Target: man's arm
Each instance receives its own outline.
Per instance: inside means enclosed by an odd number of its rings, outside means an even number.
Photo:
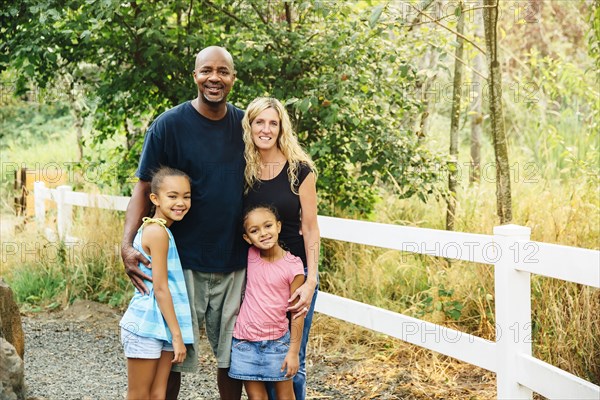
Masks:
[[[134,187],[132,195],[126,211],[124,227],[124,232],[121,247],[121,254],[126,272],[135,287],[142,293],[149,293],[148,289],[142,280],[153,280],[149,276],[141,272],[138,266],[141,261],[145,265],[149,265],[150,261],[138,251],[133,248],[132,244],[143,217],[147,216],[150,210],[150,202],[149,198],[150,190],[150,182],[139,180]]]

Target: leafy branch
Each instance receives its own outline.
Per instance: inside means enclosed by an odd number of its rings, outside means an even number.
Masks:
[[[458,37],[464,40],[482,53],[486,54],[485,50],[484,50],[478,45],[471,40],[466,37],[455,30],[447,26],[442,24],[438,21],[433,18],[420,10],[408,2],[407,5],[419,13],[419,14],[424,16],[437,25],[447,30]]]

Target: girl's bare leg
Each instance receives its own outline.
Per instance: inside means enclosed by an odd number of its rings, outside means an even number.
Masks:
[[[150,393],[156,372],[159,359],[148,359],[128,358],[127,363],[128,386],[127,395],[127,399],[131,400],[146,399],[150,398]]]
[[[250,400],[268,400],[268,397],[265,385],[262,381],[244,381],[244,386],[249,399]]]
[[[171,361],[173,360],[174,353],[170,351],[161,351],[161,356],[158,360],[157,359],[158,363],[153,383],[151,388],[150,395],[150,399],[154,400],[165,399],[166,397],[167,384],[170,372],[172,365]]]
[[[276,395],[278,400],[295,400],[295,396],[293,388],[293,380],[283,381],[275,382],[274,384]]]

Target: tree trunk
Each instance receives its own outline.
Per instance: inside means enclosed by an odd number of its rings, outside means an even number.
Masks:
[[[498,0],[484,0],[484,9],[483,13],[484,17],[485,39],[487,49],[489,100],[490,116],[495,155],[496,171],[497,211],[501,224],[509,223],[512,219],[512,209],[509,162],[508,157],[508,148],[503,115],[502,98],[501,73],[500,64],[498,60],[497,38]]]
[[[82,163],[84,154],[83,145],[83,129],[85,124],[85,120],[84,116],[85,106],[82,100],[77,95],[78,82],[76,77],[68,73],[65,77],[68,81],[66,87],[73,117],[74,119],[74,125],[76,133],[76,137],[78,152],[78,162]]]
[[[126,133],[126,147],[128,152],[130,151],[137,141],[138,137],[144,134],[144,130],[139,128],[135,126],[132,120],[125,117],[124,126]]]
[[[76,137],[78,149],[78,162],[83,162],[83,135],[84,119],[81,114],[81,112],[77,110],[75,113],[76,122],[75,120]]]
[[[437,73],[431,77],[428,72],[423,80],[421,88],[421,99],[423,107],[423,110],[420,116],[419,126],[417,128],[417,138],[421,141],[429,134],[430,118],[433,108],[430,99],[430,90],[434,82],[435,82]],[[437,69],[438,54],[430,46],[425,52],[420,69],[428,71],[433,71]]]
[[[480,178],[481,162],[481,141],[483,126],[482,97],[482,87],[483,83],[480,75],[474,72],[472,75],[472,87],[469,93],[471,97],[471,126],[470,149],[471,160],[470,167],[469,180],[470,184],[478,183]],[[475,11],[475,30],[474,35],[476,40],[483,37],[483,22],[482,13]],[[475,71],[483,71],[484,62],[483,55],[477,51],[473,63],[473,67]]]
[[[456,198],[456,190],[458,183],[458,133],[460,118],[460,110],[462,94],[462,76],[464,67],[462,62],[458,61],[463,59],[464,45],[464,40],[460,37],[464,35],[464,15],[461,1],[459,4],[461,11],[457,25],[457,39],[458,45],[455,52],[456,57],[454,67],[453,94],[450,134],[450,142],[448,168],[448,183],[449,195],[447,201],[447,209],[446,230],[454,230],[455,224]]]

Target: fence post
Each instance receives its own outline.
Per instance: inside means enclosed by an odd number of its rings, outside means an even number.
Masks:
[[[45,204],[46,190],[45,183],[37,180],[34,184],[34,196],[35,214],[36,224],[38,229],[43,229],[45,222]]]
[[[531,228],[511,224],[507,225],[494,227],[494,240],[498,252],[495,263],[495,302],[497,357],[497,399],[532,399],[532,390],[518,383],[518,354],[532,354],[531,320],[531,296],[530,273],[515,269],[517,263],[523,262],[524,251],[522,243],[530,240]]]
[[[68,194],[72,191],[72,187],[67,185],[62,185],[57,187],[56,197],[57,209],[57,223],[58,235],[60,240],[66,240],[68,234],[70,230],[72,222],[72,205],[66,202]]]

